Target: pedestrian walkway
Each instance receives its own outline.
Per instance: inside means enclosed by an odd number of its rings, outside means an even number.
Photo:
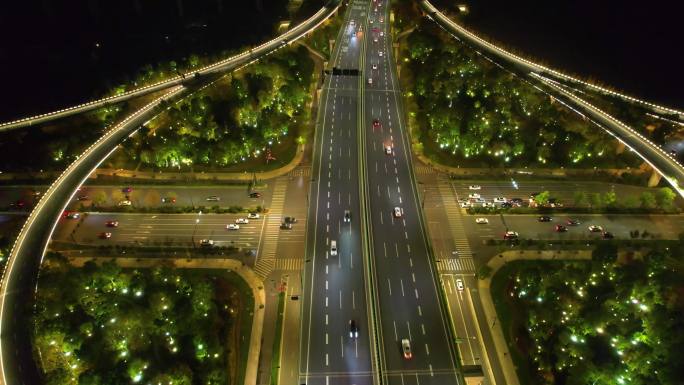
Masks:
[[[311,167],[309,166],[301,166],[296,168],[289,173],[290,176],[295,177],[299,176],[303,176],[307,177],[311,175]]]
[[[475,266],[474,261],[472,257],[463,257],[465,258],[460,258],[440,259],[436,261],[438,271],[441,273],[443,272],[458,273],[475,273]]]
[[[273,270],[276,264],[275,259],[279,236],[281,231],[280,226],[281,225],[286,193],[289,178],[281,177],[276,179],[270,207],[266,220],[264,234],[261,243],[261,250],[259,250],[254,270],[260,278],[265,279]]]
[[[421,165],[417,165],[414,167],[416,175],[430,175],[434,173],[434,169],[432,167]]]
[[[276,260],[274,268],[275,270],[292,271],[298,271],[302,269],[303,265],[303,258],[281,258]]]
[[[452,238],[457,252],[460,257],[472,257],[472,251],[469,244],[464,227],[463,222],[462,214],[455,195],[453,193],[453,189],[448,181],[440,178],[438,182],[438,189],[443,202],[443,206],[446,214],[447,215]]]

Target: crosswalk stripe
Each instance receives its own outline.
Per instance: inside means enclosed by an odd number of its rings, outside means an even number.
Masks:
[[[474,261],[472,257],[460,257],[462,258],[446,259],[438,260],[437,265],[438,271],[443,272],[466,272],[470,273],[475,271],[475,266]]]
[[[457,202],[456,197],[453,196],[451,186],[448,181],[440,180],[437,185],[437,189],[442,199],[444,209],[448,219],[449,227],[454,244],[459,256],[463,257],[463,263],[459,262],[459,268],[455,270],[469,269],[469,271],[474,271],[475,267],[471,257],[473,254],[466,236],[461,210]],[[448,264],[452,262],[444,262]]]

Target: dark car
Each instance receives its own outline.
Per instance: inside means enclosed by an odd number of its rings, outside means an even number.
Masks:
[[[108,227],[118,227],[119,223],[119,222],[114,220],[110,220],[105,223],[105,225]]]
[[[122,187],[122,192],[125,193],[130,193],[132,192],[132,188],[130,187],[124,187],[123,189]]]
[[[574,219],[568,219],[566,222],[566,224],[572,226],[576,226],[582,223],[578,220]]]
[[[78,201],[82,201],[89,200],[89,199],[88,195],[79,195],[77,198]]]
[[[500,204],[500,207],[503,208],[512,208],[513,206],[514,205],[510,202],[504,202]]]
[[[163,197],[161,200],[162,203],[176,203],[176,198],[174,197]]]
[[[290,224],[292,224],[297,223],[297,219],[295,217],[291,217],[287,216],[284,218],[284,222]]]
[[[259,198],[263,195],[259,192],[251,192],[249,195],[250,198]]]
[[[291,223],[287,223],[283,222],[280,226],[280,229],[287,230],[288,230],[292,229],[292,225]]]
[[[358,338],[358,327],[355,321],[356,320],[350,320],[349,323],[350,328],[349,333],[350,338]]]
[[[540,216],[539,218],[538,216],[538,221],[541,222],[551,222],[552,220],[553,219],[549,216]]]
[[[378,119],[374,119],[372,125],[373,129],[380,128],[381,125],[379,120]]]
[[[350,222],[351,220],[351,214],[349,210],[345,210],[344,215],[344,222]]]
[[[558,232],[566,232],[568,230],[566,226],[560,224],[555,226],[555,231]]]
[[[605,239],[613,239],[614,237],[614,236],[611,232],[605,231],[602,234],[602,238]]]

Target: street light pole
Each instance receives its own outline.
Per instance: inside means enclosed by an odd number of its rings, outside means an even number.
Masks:
[[[191,237],[193,248],[197,248],[196,247],[194,239],[196,233],[197,227],[200,221],[199,215],[200,217],[202,213],[202,211],[199,211],[198,216],[195,221],[195,224],[192,236]]]

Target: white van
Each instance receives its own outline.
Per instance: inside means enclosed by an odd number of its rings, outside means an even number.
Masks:
[[[337,256],[337,244],[335,240],[332,240],[331,242],[330,255],[333,256]]]

